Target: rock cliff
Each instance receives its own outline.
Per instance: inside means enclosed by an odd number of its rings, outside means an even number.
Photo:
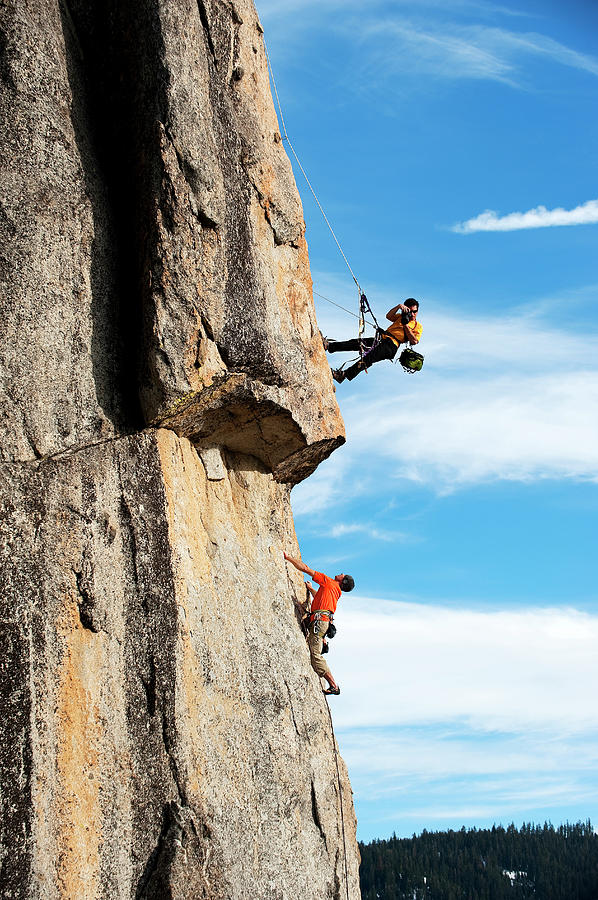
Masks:
[[[1,708],[2,712],[0,893],[5,898],[283,900],[359,897],[355,822],[348,777],[340,760],[340,790],[328,712],[294,613],[293,598],[303,599],[299,575],[287,572],[281,550],[296,548],[289,491],[345,439],[314,315],[302,210],[271,101],[260,24],[251,0],[11,0],[0,6],[0,428]]]

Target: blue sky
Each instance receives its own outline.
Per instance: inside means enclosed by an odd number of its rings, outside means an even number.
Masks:
[[[289,135],[377,317],[406,296],[420,299],[425,369],[414,377],[386,362],[336,390],[347,428],[347,444],[292,493],[296,526],[304,561],[331,574],[351,571],[358,587],[340,603],[330,661],[343,693],[331,701],[339,743],[351,775],[362,840],[429,829],[598,817],[596,514],[598,510],[598,183],[598,3],[521,0],[517,4],[446,0],[359,3],[352,0],[257,0]],[[355,310],[357,294],[349,273],[299,171],[295,169],[304,207],[315,292]],[[338,339],[355,335],[356,320],[316,295],[321,331]]]

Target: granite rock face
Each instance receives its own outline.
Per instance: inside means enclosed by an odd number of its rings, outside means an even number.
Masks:
[[[315,321],[301,207],[288,158],[281,143],[269,89],[259,20],[250,1],[197,0],[12,0],[0,10],[2,36],[0,250],[2,377],[1,452],[5,460],[38,458],[175,417],[171,426],[185,436],[202,417],[196,439],[203,440],[210,430],[208,407],[218,422],[220,443],[237,447],[246,425],[231,413],[229,430],[222,429],[223,409],[240,405],[253,409],[252,421],[281,417],[283,427],[294,430],[287,456],[307,446],[311,469],[343,441],[343,431]],[[226,387],[232,375],[235,400],[229,404]],[[296,480],[308,473],[295,459]],[[212,387],[217,383],[220,403],[214,408]],[[293,472],[281,470],[281,478],[293,481]]]
[[[42,463],[13,464],[2,469],[3,645],[2,705],[8,726],[2,748],[4,835],[3,896],[58,898],[331,898],[344,896],[344,856],[334,745],[326,708],[292,609],[299,587],[281,565],[282,546],[293,536],[287,486],[278,483],[256,458],[213,448],[200,456],[192,443],[163,428],[122,438]],[[351,897],[359,896],[354,814],[346,772],[340,763]]]
[[[283,900],[359,897],[355,820],[346,769],[339,757],[340,782],[329,715],[294,612],[294,599],[303,600],[301,579],[284,565],[282,549],[296,549],[289,491],[345,438],[315,319],[301,205],[278,129],[269,89],[261,27],[250,0],[103,0],[9,0],[0,7],[0,400],[1,707],[5,737],[0,745],[0,893],[7,898]]]

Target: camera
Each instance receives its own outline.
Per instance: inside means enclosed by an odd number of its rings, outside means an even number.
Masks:
[[[409,324],[413,317],[413,310],[408,307],[407,311],[403,310],[401,314],[401,323],[404,325]]]

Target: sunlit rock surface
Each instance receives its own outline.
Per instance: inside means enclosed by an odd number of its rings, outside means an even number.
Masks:
[[[341,759],[339,789],[330,719],[295,616],[293,600],[303,599],[301,579],[283,564],[282,549],[296,549],[289,490],[345,439],[315,318],[301,207],[272,106],[260,24],[251,2],[11,0],[0,7],[0,328],[0,503],[2,713],[0,894],[7,898],[210,898],[214,900],[289,900],[345,897],[345,844],[350,898],[359,897],[352,791]]]

